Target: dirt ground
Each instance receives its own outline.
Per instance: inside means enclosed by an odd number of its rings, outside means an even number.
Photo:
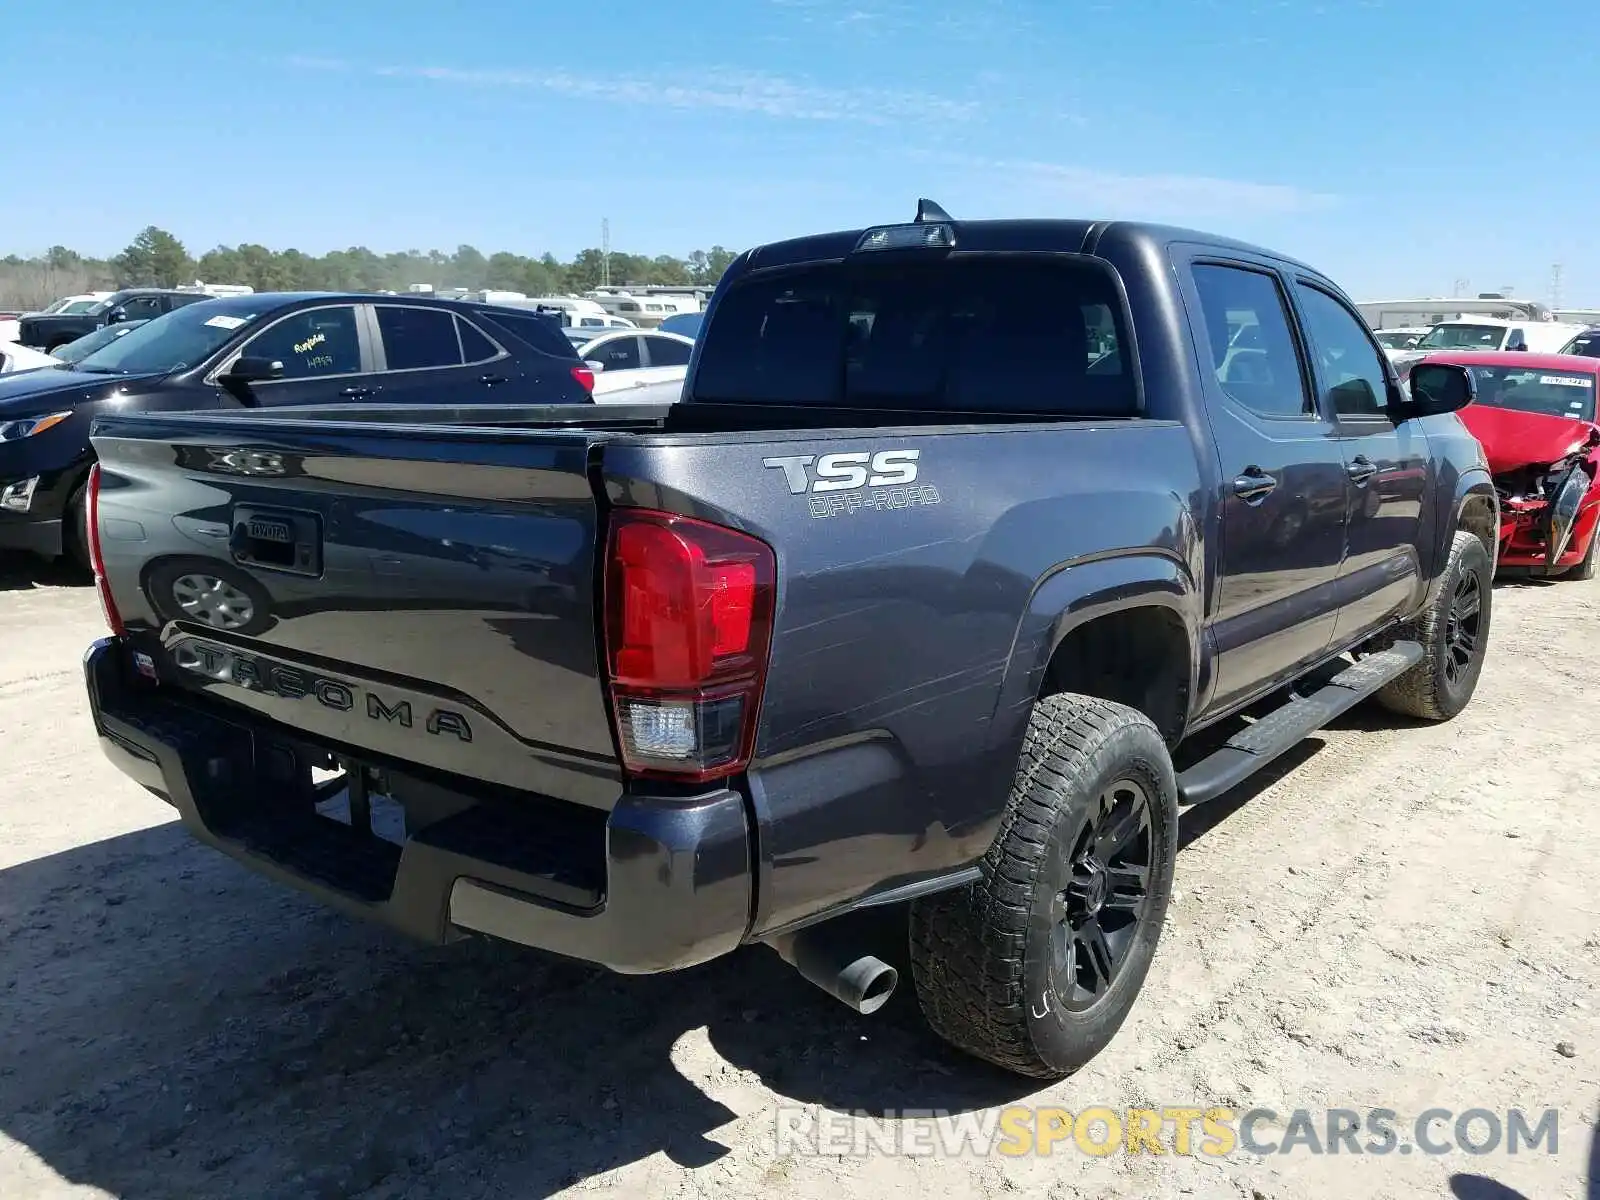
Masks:
[[[39,569],[0,570],[0,720],[7,787],[0,794],[0,1197],[531,1197],[559,1194],[827,1198],[855,1195],[1090,1197],[1411,1197],[1550,1200],[1600,1196],[1594,1126],[1600,1095],[1600,752],[1600,583],[1504,584],[1496,589],[1492,654],[1474,704],[1453,724],[1421,728],[1361,708],[1303,746],[1273,777],[1185,816],[1178,891],[1149,985],[1116,1043],[1077,1078],[1040,1090],[954,1056],[920,1027],[908,980],[883,1012],[860,1018],[805,984],[764,948],[671,978],[624,978],[503,945],[427,949],[327,912],[189,841],[166,807],[112,771],[93,742],[78,668],[82,649],[101,627],[93,591]],[[1402,1135],[1426,1108],[1559,1111],[1558,1146],[1481,1154],[1085,1155],[1064,1142],[1049,1156],[805,1152],[778,1134],[832,1115],[919,1107],[984,1118],[1013,1103],[1067,1108],[1192,1107],[1394,1109]]]

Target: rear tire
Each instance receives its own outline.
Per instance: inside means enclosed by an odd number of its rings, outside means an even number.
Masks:
[[[1433,598],[1420,616],[1384,640],[1416,640],[1423,648],[1423,660],[1380,690],[1375,698],[1382,706],[1398,714],[1433,721],[1450,720],[1470,701],[1480,676],[1489,639],[1492,602],[1492,564],[1482,542],[1470,532],[1458,531],[1454,535],[1444,572]]]
[[[913,902],[911,917],[911,968],[920,1007],[933,1030],[958,1049],[1017,1074],[1040,1078],[1063,1078],[1086,1064],[1111,1042],[1138,995],[1154,956],[1171,894],[1178,834],[1177,786],[1166,744],[1150,719],[1126,706],[1079,695],[1057,694],[1036,702],[1009,801],[978,882]]]

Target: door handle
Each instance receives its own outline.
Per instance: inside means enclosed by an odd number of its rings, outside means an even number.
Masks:
[[[479,382],[483,384],[491,386],[504,383],[508,380],[504,376],[492,374],[486,374],[479,377]]]
[[[341,390],[338,395],[343,398],[363,398],[372,395],[372,389],[367,387],[352,386]]]
[[[1347,466],[1348,475],[1357,487],[1364,487],[1378,472],[1378,467],[1363,455],[1357,455]]]
[[[1255,505],[1263,501],[1276,487],[1278,482],[1275,477],[1255,467],[1249,467],[1233,481],[1233,492],[1248,504]]]

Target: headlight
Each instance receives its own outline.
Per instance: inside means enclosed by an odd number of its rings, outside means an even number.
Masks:
[[[68,419],[72,414],[71,410],[47,415],[6,420],[0,419],[0,443],[19,441],[43,432]]]

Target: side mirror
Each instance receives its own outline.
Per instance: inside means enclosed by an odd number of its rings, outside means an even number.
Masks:
[[[280,361],[257,356],[241,356],[233,364],[222,378],[227,383],[246,384],[277,379],[284,374],[284,364]]]
[[[584,364],[587,368],[596,373],[602,372],[605,368],[604,363],[598,360],[585,360]]]
[[[128,320],[128,313],[125,307],[120,305],[111,309],[106,316],[106,324],[113,324],[122,322]]]
[[[1431,416],[1457,411],[1472,403],[1476,396],[1476,384],[1469,370],[1461,365],[1441,363],[1419,363],[1411,370],[1409,378],[1410,397],[1404,407],[1404,416],[1409,417]]]

